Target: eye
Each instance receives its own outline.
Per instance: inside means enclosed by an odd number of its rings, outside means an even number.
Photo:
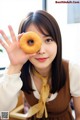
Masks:
[[[51,38],[49,38],[45,40],[47,42],[45,43],[50,43],[54,40]]]

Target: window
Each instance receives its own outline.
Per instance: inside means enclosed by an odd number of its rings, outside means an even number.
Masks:
[[[74,3],[76,4],[68,4],[67,12],[68,16],[67,15],[68,19],[67,17],[68,23],[80,23],[80,4],[78,3]],[[78,2],[79,2],[79,1],[78,0]]]

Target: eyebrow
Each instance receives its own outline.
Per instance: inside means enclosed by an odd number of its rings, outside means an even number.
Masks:
[[[48,34],[43,34],[43,37],[52,37]]]
[[[53,38],[49,35],[45,35],[44,37],[48,37]]]

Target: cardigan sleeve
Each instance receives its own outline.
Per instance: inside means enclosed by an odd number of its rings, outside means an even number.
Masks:
[[[70,84],[70,88],[71,96],[78,97],[80,96],[80,65],[74,64],[69,63],[69,72]]]
[[[15,109],[16,103],[17,105],[18,97],[19,93],[22,86],[22,80],[20,78],[20,73],[16,74],[11,74],[13,75],[4,74],[3,77],[0,78],[0,111],[11,111],[14,107]]]

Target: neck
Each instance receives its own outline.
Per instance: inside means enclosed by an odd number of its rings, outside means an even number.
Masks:
[[[51,67],[49,67],[45,69],[34,68],[38,73],[45,77],[46,76],[50,75]]]

